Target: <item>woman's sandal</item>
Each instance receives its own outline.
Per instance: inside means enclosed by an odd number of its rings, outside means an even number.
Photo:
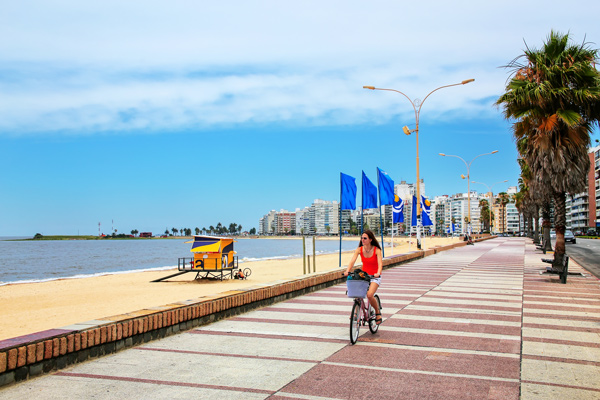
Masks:
[[[382,323],[382,318],[380,313],[376,313],[376,324],[379,325]]]

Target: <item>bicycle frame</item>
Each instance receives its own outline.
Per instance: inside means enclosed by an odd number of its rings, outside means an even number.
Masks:
[[[360,326],[368,325],[372,334],[375,334],[378,330],[379,325],[377,325],[375,318],[375,311],[371,304],[363,298],[354,298],[354,300],[350,318],[350,340],[352,345],[356,343],[359,335]],[[376,294],[375,296],[379,305],[381,313],[381,303],[378,295]]]

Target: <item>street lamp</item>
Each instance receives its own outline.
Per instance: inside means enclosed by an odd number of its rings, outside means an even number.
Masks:
[[[419,124],[419,120],[421,108],[426,99],[433,93],[443,88],[467,84],[474,81],[474,79],[468,79],[458,83],[439,87],[433,90],[426,95],[423,100],[418,99],[412,100],[404,93],[395,89],[377,88],[373,86],[363,86],[364,89],[375,90],[390,91],[398,93],[404,96],[410,102],[414,109],[416,126],[414,130],[409,129],[407,125],[403,127],[403,131],[406,135],[410,135],[412,132],[416,132],[416,187],[417,209],[417,248],[421,250],[421,237],[420,233],[421,221],[421,207],[420,188],[419,165],[419,148],[418,144]]]
[[[481,154],[472,159],[468,164],[462,157],[455,155],[447,155],[443,153],[439,153],[440,157],[441,156],[453,157],[458,158],[464,162],[467,168],[467,176],[461,175],[462,179],[467,179],[468,185],[468,219],[467,232],[470,236],[472,230],[471,225],[471,218],[470,195],[470,167],[473,161],[477,158],[484,155],[489,155],[494,154],[498,152],[498,150],[494,150],[493,152]]]
[[[490,213],[491,211],[493,197],[493,193],[492,190],[493,186],[494,186],[499,183],[504,183],[509,181],[507,180],[503,180],[505,181],[500,181],[495,183],[490,186],[486,184],[481,182],[471,181],[471,183],[476,183],[484,185],[487,187],[488,187],[490,195],[490,203],[489,205],[490,209]],[[492,234],[493,228],[492,230],[493,225],[493,221],[491,218],[491,214],[490,217],[490,234]]]

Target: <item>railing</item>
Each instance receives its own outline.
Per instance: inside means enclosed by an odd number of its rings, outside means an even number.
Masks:
[[[178,258],[178,270],[181,271],[202,270],[207,269],[211,270],[224,269],[238,269],[238,257],[234,256],[231,264],[227,255],[223,255],[221,258],[221,266],[222,267],[218,268],[219,264],[219,258],[211,258],[201,259],[203,265],[200,267],[194,265],[194,258],[190,257]],[[210,266],[214,266],[213,268],[209,268]]]

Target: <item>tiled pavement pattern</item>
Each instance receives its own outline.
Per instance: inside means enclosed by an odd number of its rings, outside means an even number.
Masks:
[[[135,399],[158,398],[243,399],[556,399],[600,399],[600,282],[592,275],[570,276],[566,285],[560,284],[558,276],[539,274],[545,267],[530,241],[522,238],[499,238],[444,252],[385,271],[380,293],[385,322],[374,336],[364,326],[357,345],[349,345],[349,316],[352,300],[345,298],[345,287],[340,285],[78,365],[61,371],[0,389],[0,399],[39,398],[45,399],[104,398]],[[586,272],[572,262],[570,272]]]

